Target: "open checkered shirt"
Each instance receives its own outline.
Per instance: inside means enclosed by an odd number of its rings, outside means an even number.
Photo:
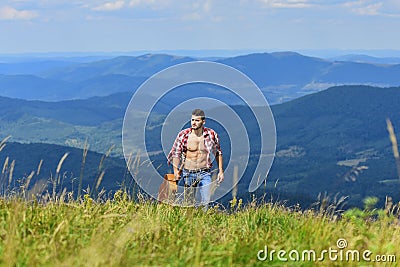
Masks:
[[[203,131],[204,143],[206,150],[208,151],[207,156],[207,168],[212,168],[212,162],[210,156],[212,152],[215,156],[222,155],[222,151],[220,145],[218,134],[213,130],[209,128],[204,127]],[[187,143],[189,135],[192,129],[190,127],[179,132],[176,138],[171,150],[168,155],[168,164],[171,164],[173,158],[181,158],[183,152],[186,152],[187,148]]]

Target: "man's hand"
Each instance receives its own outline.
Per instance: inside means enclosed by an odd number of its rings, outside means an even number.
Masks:
[[[219,170],[219,172],[217,178],[217,183],[221,183],[224,179],[224,174],[223,170]]]
[[[222,154],[219,154],[219,153],[215,156],[218,158],[216,158],[217,160],[219,171],[217,178],[217,182],[218,184],[222,182],[224,179],[223,161]]]
[[[177,181],[181,178],[180,172],[178,171],[174,171],[174,180]]]

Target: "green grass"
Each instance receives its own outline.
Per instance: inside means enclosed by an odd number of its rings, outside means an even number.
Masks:
[[[243,207],[239,201],[231,201],[231,206],[226,209],[215,207],[205,212],[201,209],[174,207],[145,200],[133,203],[123,191],[118,191],[112,200],[101,203],[95,201],[86,195],[82,200],[51,201],[44,204],[37,201],[29,201],[18,198],[0,200],[0,266],[263,266],[267,265],[336,266],[358,265],[360,262],[330,261],[326,255],[324,261],[283,262],[278,260],[275,252],[274,262],[257,260],[257,253],[267,245],[269,251],[273,250],[300,251],[313,249],[318,253],[325,249],[337,249],[336,242],[343,237],[348,243],[347,249],[362,251],[368,249],[374,254],[395,255],[400,245],[400,229],[396,207],[389,203],[386,210],[373,210],[374,201],[367,201],[365,210],[354,209],[341,214],[327,209],[302,211],[295,207],[290,209],[279,204],[265,203],[258,205],[253,202]],[[363,265],[372,265],[364,261]]]

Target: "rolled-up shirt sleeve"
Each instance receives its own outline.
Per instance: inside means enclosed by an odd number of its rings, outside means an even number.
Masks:
[[[219,137],[217,133],[215,131],[214,134],[214,139],[213,152],[215,156],[220,155],[222,155],[222,149],[221,149]]]

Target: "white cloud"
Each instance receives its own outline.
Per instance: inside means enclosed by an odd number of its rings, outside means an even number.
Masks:
[[[132,7],[140,7],[138,6],[145,7],[149,7],[157,9],[161,8],[172,7],[170,6],[174,7],[176,5],[174,4],[179,4],[179,2],[175,3],[172,2],[168,0],[132,0],[129,2],[129,6]]]
[[[98,11],[112,11],[121,9],[125,4],[125,2],[123,1],[116,1],[114,2],[108,2],[94,8],[93,9],[93,10]]]
[[[384,2],[382,2],[382,7],[380,11],[386,15],[386,16],[390,16],[399,17],[400,15],[400,1],[398,0],[387,0]]]
[[[400,16],[400,3],[395,1],[388,0],[384,2],[373,0],[359,0],[355,1],[348,1],[342,4],[342,6],[348,9],[352,12],[359,15],[366,16],[377,16],[396,17]]]
[[[376,3],[375,4],[371,4],[361,7],[353,9],[355,10],[353,11],[361,15],[378,15],[381,13],[379,12],[383,4],[381,3]]]
[[[368,3],[368,1],[364,0],[358,0],[356,1],[349,1],[342,4],[344,7],[349,9],[354,13],[361,15],[376,15],[378,14],[378,10],[381,6],[381,3]]]
[[[216,19],[210,15],[211,11],[213,11],[212,8],[213,4],[212,0],[201,0],[199,1],[194,1],[186,10],[181,18],[182,20],[187,21],[198,21],[206,18],[215,22],[222,21],[222,19],[220,16]]]
[[[0,20],[29,20],[38,17],[39,15],[37,12],[28,10],[18,10],[14,8],[7,6],[5,7],[1,7],[0,10]]]
[[[206,0],[203,7],[206,12],[209,12],[211,9],[212,4],[211,0],[208,0],[207,2]]]
[[[205,13],[209,13],[211,11],[212,5],[213,4],[211,0],[203,0],[199,1],[194,1],[191,5],[190,9],[194,11],[195,12]]]
[[[153,11],[174,10],[179,10],[186,1],[178,0],[130,0],[129,5],[129,7],[134,8],[141,8],[148,9]]]
[[[261,0],[259,1],[263,2],[266,7],[275,8],[305,8],[310,7],[314,4],[309,3],[309,1],[305,0]]]

